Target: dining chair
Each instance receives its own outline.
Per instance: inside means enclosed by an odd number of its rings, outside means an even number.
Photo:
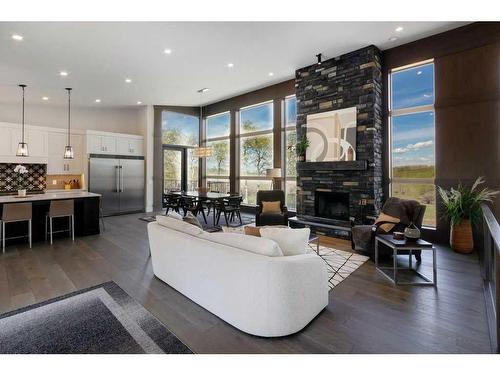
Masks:
[[[225,221],[228,226],[234,219],[237,215],[241,226],[242,225],[241,210],[241,204],[243,200],[242,195],[234,195],[229,197],[228,197],[218,201],[217,210],[217,217],[216,222],[218,226],[221,214],[224,214]]]
[[[184,216],[186,216],[187,212],[191,212],[196,218],[197,216],[200,211],[206,224],[208,222],[207,221],[205,213],[202,205],[200,200],[198,198],[184,195],[181,199],[181,203],[180,205],[184,213]]]

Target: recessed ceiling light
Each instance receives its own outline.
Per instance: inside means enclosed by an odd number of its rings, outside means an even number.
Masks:
[[[137,101],[137,105],[141,105],[142,103],[142,101]]]
[[[405,29],[401,26],[398,26],[395,30],[396,32],[400,32],[404,30]]]
[[[227,67],[230,68],[234,67],[234,64],[233,63],[229,63],[228,62]]]
[[[274,73],[273,72],[269,72],[268,75],[269,76],[274,76]]]
[[[13,34],[11,37],[12,39],[17,41],[21,41],[23,40],[23,36],[18,34]]]
[[[101,101],[101,99],[95,99],[96,104],[97,103],[100,103]]]
[[[126,78],[125,81],[126,83],[130,83],[133,81],[129,78]]]
[[[42,100],[47,101],[49,100],[49,97],[44,96],[43,98],[42,96]]]
[[[422,71],[417,71],[417,75],[421,75],[422,73]]]
[[[171,54],[172,52],[172,50],[170,49],[165,49],[164,52],[166,54]]]
[[[68,72],[65,71],[61,71],[59,72],[60,76],[65,76],[63,77],[68,76]]]
[[[389,41],[393,42],[397,40],[398,40],[398,38],[393,36],[394,37],[390,37],[389,40]]]
[[[197,90],[198,93],[202,93],[206,92],[210,90],[209,88],[204,88]]]

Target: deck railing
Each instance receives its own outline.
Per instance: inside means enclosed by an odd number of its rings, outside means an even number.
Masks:
[[[482,205],[483,227],[483,239],[482,266],[484,281],[489,328],[490,328],[490,336],[493,347],[496,352],[500,353],[500,260],[500,227],[491,210],[487,205]]]

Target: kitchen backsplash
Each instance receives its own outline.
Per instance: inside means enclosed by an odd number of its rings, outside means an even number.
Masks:
[[[19,163],[0,163],[0,193],[9,193],[16,192],[20,189],[25,189],[29,192],[43,192],[46,188],[46,182],[47,164],[21,164],[27,168],[28,173],[21,175],[13,171],[18,164]]]

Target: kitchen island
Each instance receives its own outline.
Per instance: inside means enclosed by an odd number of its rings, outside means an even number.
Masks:
[[[45,241],[45,218],[50,206],[50,202],[53,200],[73,199],[75,203],[74,213],[75,231],[75,236],[83,236],[100,234],[99,217],[100,195],[80,190],[78,191],[67,191],[49,192],[34,194],[29,194],[25,197],[18,197],[14,195],[8,195],[0,196],[0,212],[3,212],[3,205],[13,203],[32,202],[32,237],[33,241]],[[7,224],[6,229],[7,237],[12,237],[27,235],[27,222],[15,222]],[[68,228],[68,218],[54,218],[54,231],[64,230]],[[17,239],[9,240],[7,239],[6,246],[15,242],[24,242],[24,240]],[[61,233],[57,236],[67,236],[67,233]]]

